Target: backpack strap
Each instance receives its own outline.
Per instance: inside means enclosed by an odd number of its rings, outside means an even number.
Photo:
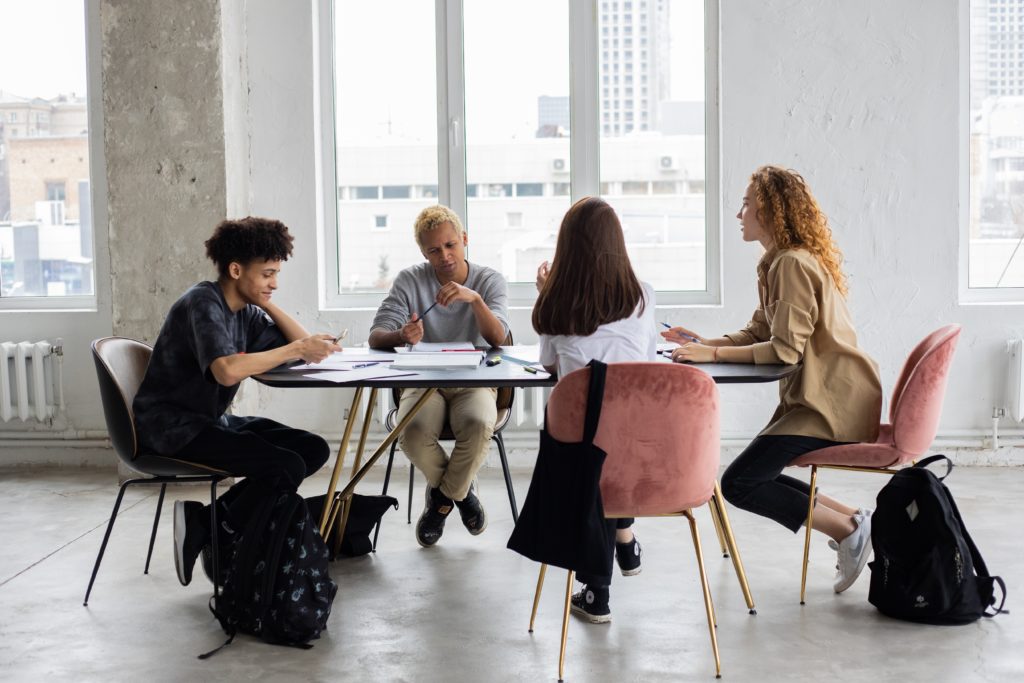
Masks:
[[[986,605],[982,616],[991,617],[1001,613],[1009,614],[1008,610],[1003,609],[1007,595],[1005,584],[1001,577],[991,575],[975,543],[967,530],[954,499],[946,489],[946,497],[954,517],[958,523],[965,542],[971,554],[971,558],[978,578],[999,585],[1002,598],[998,608],[993,608],[994,598],[990,604]],[[993,614],[988,612],[989,608],[994,609]],[[944,458],[946,456],[932,456]]]
[[[940,481],[944,480],[951,472],[954,466],[952,460],[946,456],[941,454],[938,454],[927,457],[914,464],[914,467],[921,468],[927,468],[930,464],[945,460],[947,467],[946,473],[940,477],[936,475]]]
[[[602,407],[607,368],[606,364],[597,360],[591,360],[588,366],[591,371],[588,392],[586,414],[584,424],[583,444],[592,445],[598,426]]]
[[[228,645],[232,643],[237,632],[235,628],[228,623],[226,616],[219,612],[215,605],[215,596],[211,596],[208,602],[208,606],[211,612],[215,617],[229,636],[225,642],[211,651],[198,655],[197,659],[204,660],[209,658]]]

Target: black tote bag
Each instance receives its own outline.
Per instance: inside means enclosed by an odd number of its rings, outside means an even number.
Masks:
[[[611,540],[605,520],[599,484],[606,453],[593,444],[601,413],[607,366],[599,361],[591,361],[591,367],[583,440],[577,443],[563,443],[550,436],[545,427],[540,433],[540,446],[532,480],[517,523],[506,547],[535,561],[579,572],[597,575],[610,575],[612,570],[612,555]]]

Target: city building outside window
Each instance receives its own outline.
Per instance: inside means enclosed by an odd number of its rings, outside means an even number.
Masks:
[[[5,1],[0,24],[0,308],[73,308],[94,306],[94,247],[90,173],[86,57],[86,14],[82,0],[59,0],[43,3],[32,0]]]
[[[966,140],[962,140],[964,191],[969,201],[963,202],[960,280],[961,301],[968,302],[1024,301],[1024,54],[1024,36],[1017,18],[1010,24],[995,20],[994,11],[1016,13],[1024,11],[1024,0],[963,0],[969,7],[967,32],[970,48],[961,50],[967,68],[963,69],[968,96],[961,110],[965,120]]]
[[[321,94],[333,108],[333,121],[326,116],[321,159],[335,160],[332,168],[321,169],[327,188],[341,188],[324,206],[328,277],[327,304],[332,307],[373,305],[390,285],[389,276],[423,259],[410,236],[414,216],[427,204],[446,203],[461,215],[469,236],[468,259],[499,269],[509,281],[512,301],[533,300],[536,264],[551,259],[561,218],[574,200],[586,195],[604,195],[621,216],[631,257],[639,276],[659,289],[659,304],[712,303],[719,301],[717,115],[706,117],[708,84],[717,82],[717,1],[667,0],[647,8],[645,2],[602,3],[602,13],[586,3],[523,0],[499,15],[494,4],[456,0],[394,0],[388,3],[367,3],[356,0],[318,0],[319,34],[330,68],[322,69]],[[645,52],[601,50],[601,37],[631,32],[637,26]],[[644,83],[642,100],[634,98],[634,74]],[[575,59],[592,66],[593,72],[569,70]],[[531,35],[531,49],[522,50],[522,35]],[[384,277],[378,265],[385,254],[388,265]],[[588,139],[600,153],[585,153]],[[667,156],[674,160],[670,168],[659,164]]]

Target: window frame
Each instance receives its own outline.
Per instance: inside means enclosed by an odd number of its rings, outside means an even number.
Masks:
[[[314,120],[319,261],[319,294],[321,310],[375,310],[387,293],[341,293],[340,278],[336,161],[334,49],[334,0],[317,0],[314,7],[313,53],[315,97]],[[465,220],[468,210],[465,135],[465,87],[463,63],[463,0],[435,0],[435,35],[437,79],[438,203],[447,205]],[[600,193],[600,95],[598,10],[595,2],[569,2],[570,104],[570,201]],[[705,250],[706,290],[696,291],[664,290],[656,292],[658,308],[722,305],[720,106],[719,101],[720,45],[719,0],[705,0]],[[531,308],[537,296],[534,282],[509,283],[509,306],[515,308]],[[593,69],[578,68],[582,64],[593,64]]]
[[[970,255],[970,216],[971,206],[970,187],[971,183],[970,158],[970,118],[971,112],[970,91],[971,21],[971,0],[959,0],[959,76],[958,81],[959,97],[957,139],[959,169],[958,178],[959,205],[958,220],[958,304],[963,305],[1000,305],[1007,304],[1024,305],[1024,287],[970,287],[969,281]]]
[[[102,80],[102,32],[99,0],[84,0],[82,9],[86,68],[86,106],[88,126],[87,143],[89,154],[89,189],[92,217],[92,248],[93,252],[92,283],[92,294],[84,295],[0,297],[0,313],[9,312],[94,312],[98,310],[98,291],[101,285],[100,268],[106,272],[108,267],[105,259],[101,258],[100,249],[104,247],[106,240],[100,233],[106,233],[108,223],[106,169],[103,135]]]

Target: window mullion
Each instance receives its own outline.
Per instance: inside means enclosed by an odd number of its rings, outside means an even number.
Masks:
[[[600,149],[599,128],[597,6],[597,2],[569,2],[570,91],[570,170],[571,197],[574,202],[584,196],[598,195],[600,190]]]
[[[464,25],[462,0],[436,0],[437,62],[437,81],[438,129],[437,134],[438,156],[438,194],[441,202],[454,210],[468,227],[467,214],[465,135],[465,81],[463,63]]]

